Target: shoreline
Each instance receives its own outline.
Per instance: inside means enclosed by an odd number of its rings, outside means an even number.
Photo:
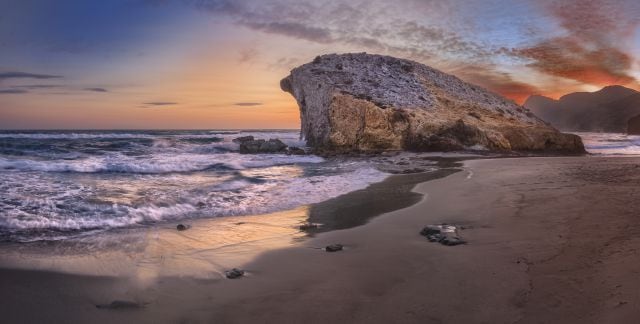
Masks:
[[[418,184],[414,191],[425,195],[416,204],[372,218],[366,225],[322,233],[288,246],[263,253],[245,265],[247,277],[230,281],[219,277],[163,276],[141,285],[123,277],[84,276],[24,270],[0,270],[1,299],[9,301],[0,307],[7,320],[18,323],[46,319],[53,322],[74,321],[112,322],[117,321],[152,322],[298,322],[323,323],[332,321],[361,323],[408,322],[422,323],[459,322],[531,323],[544,322],[624,322],[637,318],[640,286],[634,275],[640,268],[633,260],[640,243],[635,234],[640,232],[640,225],[634,222],[638,198],[633,189],[640,181],[640,175],[634,173],[640,161],[632,157],[541,157],[467,160],[463,167],[466,171]],[[451,247],[429,242],[417,233],[425,226],[444,222],[463,226],[462,235],[468,245]],[[144,307],[130,310],[102,310],[94,307],[117,299],[138,301]],[[316,249],[332,243],[345,244],[345,250],[334,254]],[[40,314],[27,312],[29,301],[42,305]],[[176,254],[180,246],[164,252]]]
[[[43,240],[28,242],[0,241],[0,269],[21,269],[37,271],[67,273],[90,276],[103,276],[128,277],[147,284],[162,276],[192,276],[205,279],[223,277],[224,270],[246,264],[261,254],[274,250],[291,247],[322,233],[365,225],[370,220],[382,214],[411,206],[422,199],[422,194],[411,191],[417,184],[446,176],[460,170],[461,157],[412,157],[415,161],[409,166],[400,167],[423,166],[425,160],[435,162],[436,170],[409,174],[390,173],[384,180],[321,202],[266,214],[189,219],[159,223],[154,225],[117,228],[60,240]],[[189,229],[185,231],[176,231],[176,224],[187,224]],[[301,224],[320,224],[314,228],[300,229]],[[391,169],[397,161],[379,162]],[[178,248],[182,251],[167,256],[165,252]],[[95,260],[94,255],[100,255],[100,262]],[[375,198],[384,195],[384,201]]]
[[[392,174],[382,181],[370,185],[363,189],[354,191],[314,204],[309,205],[308,222],[314,224],[322,224],[322,226],[304,231],[312,235],[327,232],[352,228],[364,225],[371,220],[380,215],[412,206],[423,199],[423,194],[412,191],[418,184],[429,181],[446,177],[461,170],[463,158],[428,158],[428,160],[436,162],[437,170],[433,171],[404,174]]]

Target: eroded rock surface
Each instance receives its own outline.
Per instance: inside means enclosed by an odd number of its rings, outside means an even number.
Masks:
[[[456,77],[415,62],[386,56],[359,53],[355,54],[334,54],[319,56],[312,62],[293,69],[290,75],[281,81],[281,88],[293,95],[299,104],[302,126],[302,134],[310,146],[320,151],[324,150],[335,152],[403,150],[424,151],[447,151],[471,149],[497,151],[530,151],[568,153],[584,153],[584,148],[581,139],[575,135],[561,133],[545,123],[523,107],[479,87],[464,82]]]

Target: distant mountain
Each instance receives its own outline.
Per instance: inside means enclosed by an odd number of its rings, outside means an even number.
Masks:
[[[536,115],[561,130],[572,131],[613,132],[627,133],[628,121],[632,118],[640,115],[640,92],[621,86],[608,86],[596,92],[579,92],[568,94],[557,100],[542,96],[534,95],[528,98],[524,105]]]

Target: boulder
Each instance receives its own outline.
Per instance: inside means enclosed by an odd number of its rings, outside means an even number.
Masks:
[[[239,137],[232,140],[232,142],[240,144],[249,141],[253,141],[255,140],[254,136],[241,136],[243,137]]]
[[[357,54],[332,54],[320,56],[309,63],[293,69],[289,75],[281,81],[281,88],[293,95],[299,105],[301,117],[301,134],[317,152],[339,153],[354,152],[374,152],[400,150],[431,151],[471,150],[545,152],[581,154],[585,152],[581,139],[576,135],[561,133],[538,118],[525,108],[477,86],[464,82],[456,77],[412,61],[385,56],[361,53]]]
[[[275,153],[282,152],[286,151],[287,147],[288,146],[281,141],[282,140],[276,139],[270,139],[261,144],[260,148],[260,152],[267,153]]]
[[[287,150],[287,154],[292,155],[305,155],[306,153],[306,151],[304,149],[296,147],[289,147]]]
[[[287,145],[278,139],[271,139],[267,140],[261,139],[255,140],[252,136],[248,136],[235,139],[233,141],[240,144],[240,148],[239,150],[241,154],[247,154],[270,153],[285,153],[287,150]]]

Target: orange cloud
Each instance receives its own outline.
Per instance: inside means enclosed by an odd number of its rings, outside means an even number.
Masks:
[[[629,85],[637,82],[631,73],[634,58],[625,51],[624,45],[640,22],[637,12],[640,7],[633,2],[604,0],[566,0],[564,1],[541,2],[552,17],[555,17],[566,33],[565,36],[548,39],[532,46],[512,50],[511,54],[517,57],[524,58],[532,61],[528,66],[547,74],[577,81],[585,84],[603,86],[614,84]]]
[[[450,72],[468,82],[478,85],[512,100],[521,105],[531,94],[542,92],[535,86],[527,83],[514,80],[509,74],[495,71],[493,68],[475,65],[467,65],[448,72]]]
[[[552,39],[527,48],[513,50],[513,55],[534,60],[527,66],[548,74],[578,81],[584,83],[595,85],[626,84],[632,83],[636,80],[629,74],[633,61],[632,57],[616,48],[610,47],[601,47],[593,49],[586,48],[579,40],[570,37]]]

